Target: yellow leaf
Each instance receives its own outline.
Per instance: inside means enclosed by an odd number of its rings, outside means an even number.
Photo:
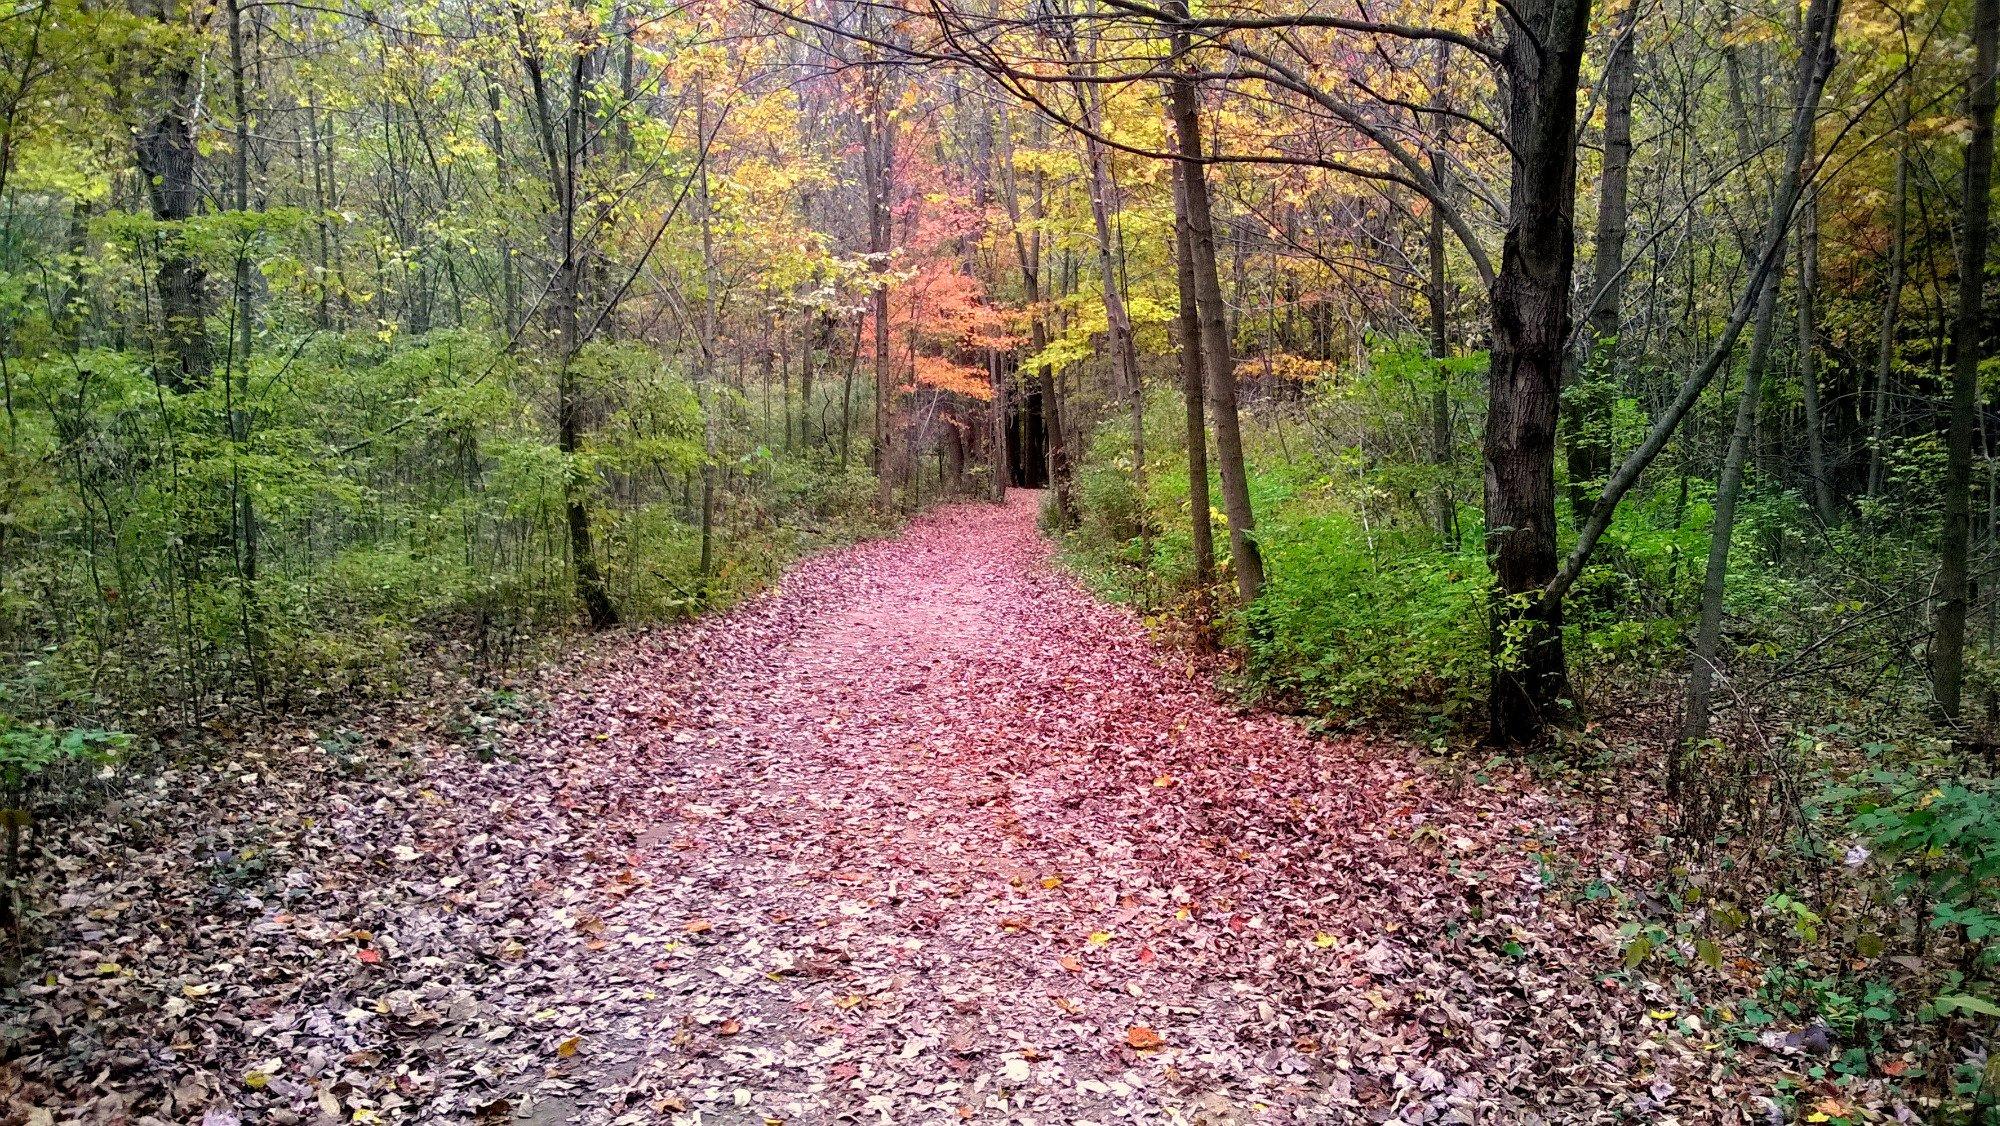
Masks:
[[[1102,947],[1108,944],[1112,940],[1112,935],[1107,932],[1099,931],[1090,934],[1087,941],[1089,945],[1095,947]]]
[[[568,1058],[574,1056],[580,1047],[581,1036],[573,1035],[562,1041],[557,1045],[556,1052],[559,1058]]]
[[[1328,948],[1336,944],[1337,940],[1334,936],[1326,933],[1320,933],[1315,935],[1312,943],[1317,947],[1323,949]]]
[[[1652,1019],[1664,1021],[1672,1019],[1675,1015],[1674,1010],[1651,1010],[1648,1014]]]
[[[1045,889],[1055,889],[1063,886],[1063,881],[1061,877],[1056,875],[1052,875],[1044,878],[1041,882],[1041,886]]]
[[[243,1080],[244,1085],[254,1090],[261,1089],[268,1085],[270,1077],[264,1072],[260,1070],[252,1070],[245,1073]]]

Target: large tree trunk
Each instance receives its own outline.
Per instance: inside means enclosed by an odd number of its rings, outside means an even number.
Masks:
[[[1507,80],[1507,133],[1512,152],[1509,216],[1500,268],[1492,288],[1491,372],[1484,439],[1487,554],[1493,575],[1490,642],[1492,659],[1490,737],[1503,745],[1531,740],[1559,715],[1569,691],[1562,639],[1562,600],[1542,595],[1558,571],[1555,496],[1555,436],[1569,330],[1574,241],[1576,89],[1588,31],[1589,0],[1530,0],[1512,7],[1503,62]]]
[[[1636,22],[1639,5],[1632,1],[1619,15],[1606,65],[1602,169],[1595,232],[1590,306],[1587,310],[1584,360],[1587,376],[1571,392],[1566,448],[1571,511],[1580,514],[1588,510],[1595,485],[1600,488],[1611,467],[1611,417],[1615,399],[1616,341],[1621,329],[1625,247],[1628,228],[1628,184],[1633,148],[1631,124],[1636,81]]]
[[[1977,426],[1979,365],[1983,349],[1983,296],[1990,213],[1990,182],[1994,145],[1996,51],[2000,51],[2000,0],[1974,0],[1973,40],[1975,59],[1968,92],[1968,113],[1971,127],[1966,146],[1958,305],[1954,327],[1951,410],[1948,428],[1937,639],[1934,648],[1934,682],[1939,708],[1948,719],[1958,720],[1961,709],[1964,640],[1968,599],[1967,557],[1969,540],[1972,439]]]
[[[146,119],[135,134],[135,159],[147,187],[152,217],[163,224],[180,225],[200,213],[196,127],[200,86],[197,70],[198,60],[170,45],[151,77]],[[155,276],[160,315],[158,330],[165,354],[155,371],[163,384],[180,392],[205,384],[213,364],[206,322],[211,307],[207,275],[196,256],[186,250],[180,229],[167,233]],[[157,7],[140,13],[171,29],[176,22],[171,0],[161,0]]]
[[[1214,431],[1215,451],[1230,539],[1230,559],[1241,604],[1247,606],[1260,596],[1265,580],[1247,482],[1227,315],[1217,270],[1215,234],[1204,165],[1196,159],[1203,150],[1197,91],[1193,79],[1178,76],[1169,82],[1169,105],[1174,122],[1177,150],[1180,155],[1191,260],[1207,389],[1207,409]],[[1175,46],[1178,55],[1187,51],[1186,35],[1179,35]]]
[[[1194,275],[1192,243],[1185,197],[1185,172],[1189,165],[1177,162],[1174,169],[1175,253],[1178,295],[1179,361],[1185,411],[1193,584],[1205,606],[1213,580],[1214,552],[1206,431],[1201,328]]]

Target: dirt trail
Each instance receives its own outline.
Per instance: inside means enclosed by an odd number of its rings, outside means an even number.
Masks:
[[[1645,1005],[1595,984],[1616,953],[1546,882],[1537,855],[1590,855],[1593,834],[1511,772],[1447,790],[1391,745],[1309,739],[1293,721],[1229,708],[1123,612],[1097,604],[1054,568],[1034,527],[1034,494],[1004,506],[956,506],[917,521],[904,535],[806,562],[772,595],[699,627],[647,635],[563,692],[543,722],[487,767],[439,752],[390,799],[372,781],[335,786],[321,825],[279,841],[275,888],[225,910],[174,974],[135,975],[124,1042],[165,1070],[131,1081],[123,1110],[225,1122],[341,1119],[773,1122],[1577,1122],[1638,1108],[1691,1077],[1635,1060]],[[30,1071],[85,1073],[75,1033],[24,1058]],[[167,1027],[130,1008],[214,978]],[[370,858],[345,878],[327,875],[341,848]],[[119,957],[101,934],[69,967]],[[225,973],[201,975],[215,950],[235,951]],[[278,1065],[252,1090],[241,1079],[269,1056]]]

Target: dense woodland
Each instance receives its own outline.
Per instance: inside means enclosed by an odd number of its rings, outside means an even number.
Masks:
[[[734,602],[810,550],[879,533],[932,504],[1044,488],[1042,524],[1087,583],[1214,663],[1246,695],[1336,728],[1375,725],[1437,749],[1526,758],[1555,780],[1654,779],[1675,878],[1632,905],[1625,968],[1695,976],[1723,971],[1722,938],[1749,934],[1771,953],[1751,1012],[1812,1014],[1846,1046],[1824,1075],[1881,1077],[1886,1043],[1930,1045],[1900,1066],[1949,1115],[1987,1114],[2000,1079],[1984,1048],[2000,1010],[2000,465],[1989,228],[1999,0],[1544,0],[1192,5],[1185,0],[717,0],[662,7],[617,0],[459,0],[388,5],[226,0],[21,0],[0,13],[0,717],[11,868],[30,826],[99,769],[167,761],[236,715],[322,712],[419,690],[433,667],[499,677],[589,629],[672,619]]]

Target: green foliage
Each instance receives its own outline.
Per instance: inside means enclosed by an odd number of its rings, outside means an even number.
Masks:
[[[4,791],[11,804],[18,806],[28,788],[48,770],[62,764],[105,763],[131,744],[130,736],[122,733],[93,729],[71,729],[66,732],[0,717],[0,791]]]
[[[572,375],[603,419],[577,454],[559,450],[552,415],[557,372],[482,331],[441,330],[423,335],[308,332],[255,351],[239,371],[178,392],[155,381],[149,356],[92,348],[13,365],[0,458],[0,640],[20,654],[2,688],[37,723],[164,708],[172,712],[253,693],[274,699],[399,690],[408,659],[467,644],[476,660],[514,660],[524,639],[563,626],[577,616],[564,502],[575,494],[599,514],[601,562],[628,618],[673,617],[729,601],[770,578],[792,554],[876,528],[866,469],[841,470],[821,453],[778,454],[758,442],[759,421],[736,394],[717,394],[721,499],[709,574],[700,573],[697,484],[706,461],[704,406],[686,372],[651,347],[592,343],[575,358]],[[811,527],[780,526],[774,511]]]

